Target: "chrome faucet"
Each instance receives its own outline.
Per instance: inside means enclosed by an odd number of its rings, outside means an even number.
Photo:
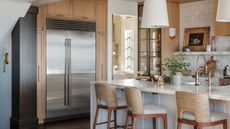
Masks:
[[[195,85],[198,86],[200,85],[200,81],[199,78],[201,73],[209,74],[208,73],[208,66],[206,64],[206,60],[204,56],[205,55],[200,55],[197,57],[196,64],[196,69],[194,79],[195,77]],[[201,56],[203,57],[205,64],[204,66],[200,66],[198,69],[197,67],[199,59]]]

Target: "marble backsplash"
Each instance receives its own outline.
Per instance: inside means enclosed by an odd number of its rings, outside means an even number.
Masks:
[[[219,78],[222,78],[223,76],[223,70],[226,65],[229,65],[230,67],[230,55],[217,55],[219,56],[214,56],[214,57],[217,62],[216,72],[214,77],[213,80],[214,85],[218,85],[219,83]],[[203,66],[205,65],[205,61],[204,61],[203,57],[200,57],[197,66],[196,64],[198,56],[191,55],[188,55],[184,56],[186,62],[190,63],[191,64],[190,69],[191,69],[190,76],[190,78],[192,74],[193,76],[196,70],[199,66]],[[223,36],[219,37],[218,35],[216,42],[216,51],[230,51],[230,36]],[[205,59],[208,60],[210,59],[212,55],[208,55],[210,56],[205,56]]]

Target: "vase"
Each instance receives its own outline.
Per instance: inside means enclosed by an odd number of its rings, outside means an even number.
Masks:
[[[174,74],[172,77],[172,84],[174,85],[178,85],[182,84],[182,76],[181,72],[177,72],[175,76]]]

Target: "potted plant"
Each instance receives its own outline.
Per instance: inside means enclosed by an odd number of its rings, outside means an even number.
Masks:
[[[176,84],[180,84],[181,82],[181,75],[182,77],[181,71],[183,70],[187,70],[189,68],[190,64],[191,63],[186,63],[183,57],[181,56],[176,56],[178,57],[169,58],[165,59],[163,66],[163,70],[167,71],[169,72],[169,76],[171,79],[170,78],[171,83]]]
[[[191,50],[190,46],[186,45],[182,48],[183,53],[184,52],[190,52]]]

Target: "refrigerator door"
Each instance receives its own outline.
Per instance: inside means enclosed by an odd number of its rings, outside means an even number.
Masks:
[[[84,115],[90,113],[90,90],[89,81],[95,81],[95,32],[73,31],[53,30],[49,29],[47,32],[47,118],[54,118],[67,117],[75,115]]]
[[[95,32],[75,31],[69,31],[69,35],[71,38],[71,71],[70,75],[71,79],[70,87],[71,91],[71,102],[70,100],[71,106],[69,106],[80,114],[89,113],[90,113],[90,84],[89,86],[90,81],[95,81],[95,61],[96,63],[95,56]]]
[[[65,94],[64,90],[65,82],[65,65],[66,57],[65,38],[66,36],[64,31],[48,30],[47,31],[47,118],[50,118],[55,117],[61,115],[60,112],[62,112],[66,110],[65,99]]]

